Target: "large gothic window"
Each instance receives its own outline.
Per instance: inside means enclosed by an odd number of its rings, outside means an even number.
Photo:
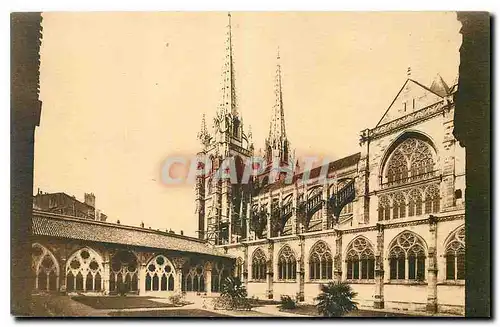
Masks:
[[[267,266],[267,260],[265,254],[260,248],[254,251],[252,258],[252,280],[259,281],[265,280],[266,278]]]
[[[296,280],[297,262],[294,253],[291,248],[287,244],[280,251],[278,258],[278,280]]]
[[[111,262],[111,269],[109,279],[109,288],[110,292],[120,292],[124,288],[125,291],[130,291],[134,292],[138,290],[138,266],[136,256],[132,252],[126,251],[119,251],[112,257]]]
[[[378,219],[379,221],[388,220],[390,219],[390,201],[388,196],[384,195],[379,197]]]
[[[212,282],[211,288],[212,292],[221,292],[224,282],[229,275],[229,271],[227,267],[221,263],[218,262],[213,265],[211,275],[211,284]]]
[[[424,241],[414,233],[408,231],[401,234],[392,242],[389,253],[390,275],[390,279],[425,280],[425,265],[426,255]]]
[[[57,291],[59,287],[59,267],[56,260],[54,256],[48,249],[41,245],[37,243],[32,245],[32,270],[35,275],[35,289],[43,291]]]
[[[375,258],[372,246],[365,237],[357,237],[349,246],[347,252],[346,268],[347,272],[347,280],[356,280],[360,279],[365,280],[370,279],[374,279],[375,262]]]
[[[333,271],[333,261],[330,249],[326,243],[322,241],[318,241],[312,249],[309,259],[309,276],[310,280],[323,280],[332,279]]]
[[[102,258],[93,250],[87,247],[77,251],[67,260],[66,269],[66,275],[67,291],[100,291],[103,289],[102,284],[103,269],[102,262]]]
[[[414,138],[409,138],[404,141],[395,148],[387,163],[386,174],[386,184],[390,185],[399,184],[422,179],[432,176],[434,168],[433,150],[427,142]]]
[[[440,198],[439,189],[437,185],[433,184],[428,186],[425,190],[425,212],[426,214],[431,213],[435,213],[439,212],[440,208]]]
[[[465,280],[465,228],[461,227],[450,236],[447,242],[445,255],[446,261],[446,280]]]
[[[146,268],[145,289],[147,291],[173,291],[175,283],[175,271],[173,266],[171,262],[163,255],[158,255],[149,262]]]

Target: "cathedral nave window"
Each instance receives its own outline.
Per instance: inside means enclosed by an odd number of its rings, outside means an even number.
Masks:
[[[267,262],[266,257],[263,251],[260,248],[256,250],[255,251],[252,257],[252,280],[257,281],[262,281],[266,279],[267,267]]]
[[[293,252],[291,248],[286,244],[281,250],[278,259],[278,280],[295,280],[296,278],[297,265],[297,261]]]
[[[389,254],[390,279],[395,280],[416,280],[421,281],[425,280],[425,264],[426,256],[423,241],[412,232],[404,232],[394,241],[392,243]]]
[[[348,249],[347,256],[346,264],[347,270],[347,280],[367,280],[374,279],[375,256],[374,255],[372,246],[369,243],[364,237],[358,237],[351,243]]]
[[[459,231],[454,232],[447,243],[445,256],[446,260],[446,280],[465,280],[465,228],[463,227],[458,230]]]
[[[318,241],[311,251],[311,254],[309,258],[309,274],[310,280],[325,280],[332,279],[333,273],[333,261],[330,249],[323,241]]]

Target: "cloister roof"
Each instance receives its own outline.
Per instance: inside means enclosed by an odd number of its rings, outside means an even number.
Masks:
[[[163,249],[216,256],[229,257],[223,253],[222,249],[213,248],[205,242],[195,238],[148,229],[90,220],[86,220],[68,216],[35,210],[33,210],[32,226],[34,235],[60,238],[73,239],[96,242],[109,243],[150,248]]]

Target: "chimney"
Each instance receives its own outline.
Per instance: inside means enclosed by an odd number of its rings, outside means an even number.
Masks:
[[[120,224],[120,220],[117,220],[117,224]]]
[[[180,233],[181,236],[184,235],[183,230],[181,230]]]
[[[140,227],[143,228],[144,228],[144,224],[145,223],[141,222]]]
[[[84,203],[92,207],[93,208],[95,208],[95,202],[96,204],[95,195],[92,193],[84,193]]]

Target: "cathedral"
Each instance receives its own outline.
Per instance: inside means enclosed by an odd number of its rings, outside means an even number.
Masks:
[[[356,300],[361,307],[464,314],[465,301],[465,151],[454,138],[454,97],[458,89],[458,81],[448,84],[438,75],[429,87],[412,79],[410,74],[381,119],[360,133],[359,148],[351,155],[321,166],[300,170],[286,132],[281,66],[278,59],[275,84],[275,100],[268,135],[264,142],[264,159],[257,164],[258,172],[245,181],[244,168],[257,157],[251,132],[245,129],[237,103],[230,15],[229,17],[222,77],[221,98],[210,128],[204,116],[198,138],[202,144],[197,157],[210,161],[211,170],[197,176],[195,185],[198,238],[148,228],[129,226],[109,222],[104,215],[95,210],[95,196],[87,193],[83,204],[63,193],[57,195],[37,194],[34,198],[32,225],[32,267],[34,292],[55,291],[64,293],[117,294],[122,289],[131,294],[166,297],[176,294],[199,297],[217,295],[225,278],[233,274],[243,281],[251,297],[279,300],[281,295],[288,295],[300,302],[313,303],[320,290],[320,285],[333,281],[348,282],[357,294]],[[228,158],[234,163],[237,179],[215,178]]]
[[[275,85],[275,98],[261,173],[251,177],[248,183],[242,182],[242,172],[255,154],[251,132],[245,132],[236,97],[230,15],[226,40],[226,53],[222,76],[221,99],[210,131],[203,116],[201,131],[198,135],[202,148],[198,156],[210,161],[211,170],[196,178],[196,204],[199,226],[199,237],[235,259],[234,274],[243,280],[250,296],[269,299],[279,299],[281,295],[288,295],[300,301],[313,302],[319,291],[319,286],[330,281],[346,281],[358,293],[357,300],[361,306],[417,311],[463,313],[465,298],[465,149],[460,146],[452,134],[454,126],[454,96],[458,87],[458,80],[449,85],[438,75],[429,87],[411,79],[411,72],[380,121],[360,133],[359,150],[349,156],[309,170],[299,171],[287,137],[281,85],[281,68],[278,55]],[[228,159],[233,160],[238,180],[216,178],[216,173]],[[293,178],[288,183],[281,172],[288,172]]]

